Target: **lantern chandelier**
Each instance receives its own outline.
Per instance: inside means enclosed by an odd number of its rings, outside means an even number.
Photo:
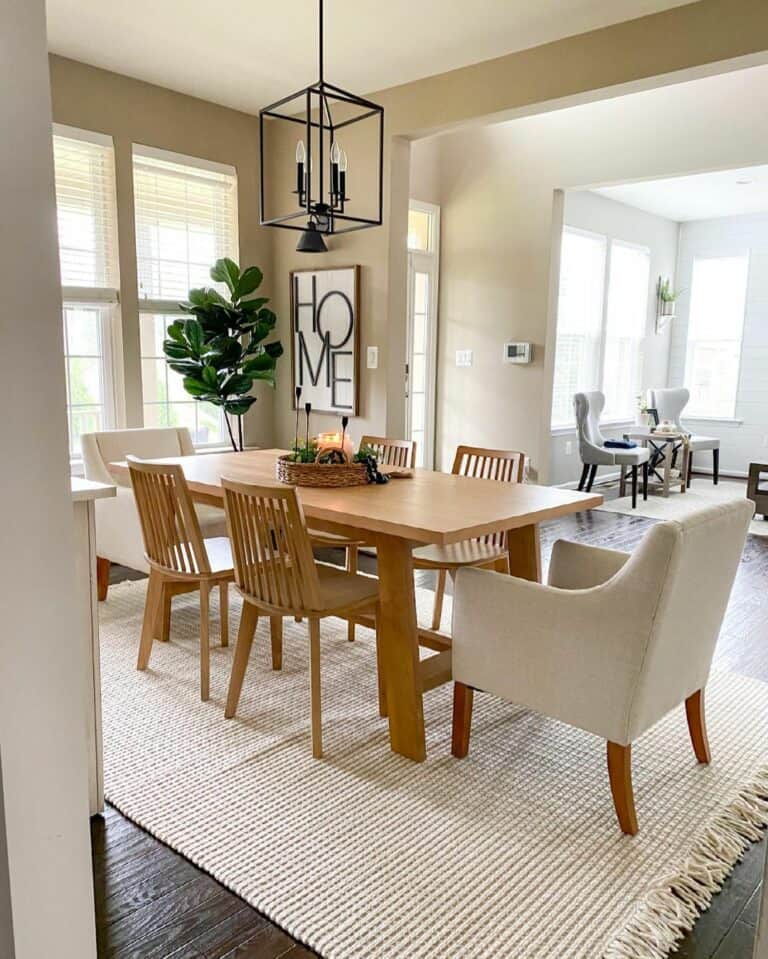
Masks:
[[[260,205],[262,225],[301,231],[297,252],[327,252],[324,237],[382,225],[383,204],[383,133],[384,111],[382,107],[326,81],[324,75],[324,0],[319,0],[319,80],[313,84],[260,110]],[[359,175],[355,186],[363,193],[362,202],[358,191],[353,208],[347,190],[350,184],[348,158],[344,147],[345,129],[348,137],[352,136],[357,154],[378,157],[378,182],[369,184],[369,191],[362,190]],[[264,145],[277,130],[288,130],[286,124],[299,125],[298,141],[291,140],[291,160],[295,160],[295,176],[290,177],[291,189],[285,185],[284,172]],[[268,216],[266,202],[287,201],[292,194],[290,211]],[[359,211],[365,210],[366,191],[374,195],[367,201],[376,211],[372,216],[362,216]],[[375,152],[370,152],[366,141],[372,141],[374,134],[377,140]],[[280,152],[284,150],[286,140],[279,138]],[[361,124],[352,135],[352,124]]]

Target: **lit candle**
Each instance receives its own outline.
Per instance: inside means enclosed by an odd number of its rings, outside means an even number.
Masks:
[[[331,173],[332,195],[334,199],[339,195],[339,167],[341,155],[341,151],[335,140],[330,151],[331,169]]]
[[[296,149],[296,161],[297,169],[296,173],[297,181],[297,192],[301,195],[304,191],[304,179],[305,177],[304,170],[306,155],[305,144],[304,146],[303,140],[299,140]]]
[[[332,449],[341,450],[351,459],[354,453],[354,445],[350,437],[344,433],[334,432],[326,432],[318,434],[316,441],[320,449]]]

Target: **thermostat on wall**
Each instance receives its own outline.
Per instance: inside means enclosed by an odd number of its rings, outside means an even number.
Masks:
[[[533,351],[532,344],[523,342],[512,342],[504,344],[503,359],[506,363],[527,364],[532,361]]]

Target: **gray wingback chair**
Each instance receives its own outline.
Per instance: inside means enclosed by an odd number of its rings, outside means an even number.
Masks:
[[[690,392],[686,387],[673,388],[648,389],[648,405],[657,410],[660,420],[668,420],[675,423],[682,431],[686,429],[681,422],[681,415],[690,398]],[[720,438],[692,434],[689,441],[689,447],[690,453],[688,475],[688,487],[691,482],[693,458],[696,452],[712,451],[713,457],[713,481],[716,486],[719,480]]]
[[[671,710],[684,703],[695,755],[701,764],[711,760],[706,734],[703,692],[754,508],[749,500],[740,498],[699,509],[685,517],[653,525],[633,554],[562,541],[554,543],[547,585],[488,571],[461,568],[456,577],[452,632],[454,696],[453,754],[460,758],[468,754],[473,692],[480,690],[587,731],[607,741],[609,775],[616,811],[623,833],[638,832],[631,780],[631,746]]]
[[[605,405],[605,397],[602,392],[593,391],[574,394],[574,405],[579,443],[580,456],[583,467],[578,489],[591,491],[598,466],[618,466],[620,470],[620,481],[623,488],[625,471],[628,466],[631,470],[632,478],[632,504],[635,509],[637,504],[638,468],[643,466],[643,497],[647,500],[648,464],[650,454],[648,449],[639,447],[632,449],[605,448],[605,440],[599,426],[600,416]]]

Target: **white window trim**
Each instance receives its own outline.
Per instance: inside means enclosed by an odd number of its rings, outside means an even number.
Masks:
[[[198,157],[191,156],[141,144],[132,143],[132,157],[154,159],[187,167],[194,168],[227,176],[237,179],[237,168],[231,165]]]
[[[697,260],[704,260],[738,258],[745,258],[747,262],[746,286],[740,338],[739,343],[739,355],[736,382],[736,388],[733,400],[733,414],[728,416],[699,414],[685,415],[685,419],[697,422],[728,423],[743,424],[743,419],[736,418],[736,413],[744,355],[744,330],[748,305],[750,280],[752,265],[751,249],[723,254],[706,254],[694,255],[691,265],[691,286],[693,281],[693,272]],[[690,301],[689,303],[686,327],[684,382],[688,380],[690,354]]]
[[[598,384],[596,389],[602,390],[603,385],[606,342],[608,301],[611,269],[612,248],[613,244],[640,251],[648,255],[650,261],[652,251],[648,246],[598,232],[564,224],[563,232],[583,236],[602,241],[605,249],[605,258],[603,280],[602,311],[600,330],[600,342],[598,368]],[[577,432],[575,423],[550,424],[550,435],[554,436]],[[601,427],[616,428],[634,425],[634,420],[623,418],[616,420],[601,420]],[[643,344],[647,335],[647,328],[640,339],[642,356]],[[555,350],[557,347],[557,328],[555,334]],[[559,275],[558,277],[558,297],[559,295]]]

